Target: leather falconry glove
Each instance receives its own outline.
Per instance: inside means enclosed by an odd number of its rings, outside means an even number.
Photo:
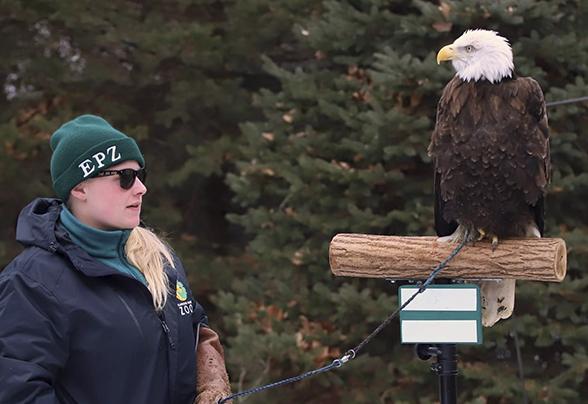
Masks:
[[[217,404],[219,400],[232,394],[224,359],[224,351],[218,335],[215,331],[207,327],[201,327],[199,333],[199,342],[197,348],[197,396],[194,404]],[[228,403],[232,403],[231,399]]]

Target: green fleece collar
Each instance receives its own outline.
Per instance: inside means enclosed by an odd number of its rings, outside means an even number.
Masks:
[[[73,242],[99,261],[139,280],[145,284],[146,282],[144,275],[127,261],[125,253],[125,246],[130,234],[131,230],[102,230],[87,225],[78,220],[69,210],[64,204],[60,214],[60,220]]]

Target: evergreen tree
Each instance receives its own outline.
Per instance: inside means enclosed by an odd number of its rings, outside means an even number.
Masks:
[[[294,27],[298,43],[305,46],[313,56],[293,66],[266,58],[265,69],[280,82],[280,91],[260,90],[255,103],[263,110],[264,119],[241,124],[242,140],[237,170],[226,178],[244,212],[231,215],[231,220],[244,228],[250,237],[248,248],[252,261],[246,275],[233,281],[229,292],[218,294],[217,303],[230,316],[225,325],[231,336],[228,357],[234,379],[243,387],[284,377],[330,362],[355,345],[396,307],[396,288],[384,281],[332,278],[327,261],[329,240],[339,232],[409,235],[432,235],[432,168],[426,152],[441,90],[454,73],[450,66],[436,66],[435,57],[437,50],[471,28],[495,29],[511,40],[518,72],[538,79],[549,101],[588,94],[584,80],[587,64],[587,43],[580,35],[587,9],[571,2],[417,1],[406,2],[357,0],[353,1],[324,1],[321,14]],[[518,283],[515,317],[486,330],[484,346],[460,347],[459,402],[519,402],[523,394],[517,371],[514,337],[520,341],[524,364],[526,393],[533,402],[583,402],[586,397],[586,358],[587,306],[583,301],[587,283],[581,272],[586,264],[585,204],[581,202],[585,184],[586,149],[583,139],[584,104],[549,109],[552,140],[553,182],[547,202],[547,236],[564,236],[571,251],[568,276],[563,284]],[[368,403],[434,402],[437,398],[436,380],[426,364],[417,360],[411,346],[400,346],[397,322],[367,347],[365,352],[343,369],[286,388],[252,397],[251,402]]]

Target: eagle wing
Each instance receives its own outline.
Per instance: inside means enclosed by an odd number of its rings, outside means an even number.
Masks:
[[[524,123],[521,130],[527,134],[525,145],[529,163],[528,172],[533,176],[533,180],[518,184],[527,192],[529,207],[533,214],[539,232],[542,237],[545,228],[544,213],[544,195],[551,178],[551,155],[549,145],[549,129],[545,99],[539,83],[530,77],[522,77],[517,79],[517,91],[511,99],[510,105],[519,112]],[[539,194],[534,194],[532,190],[539,190]],[[529,115],[529,119],[523,118]]]
[[[521,105],[517,104],[518,111],[522,114],[529,114],[532,119],[530,123],[534,126],[525,128],[532,134],[526,144],[527,152],[532,160],[536,165],[534,168],[534,178],[536,186],[542,190],[535,203],[530,203],[530,207],[533,213],[539,232],[543,237],[544,229],[544,193],[550,181],[551,171],[549,135],[548,120],[544,95],[540,86],[534,79],[526,77],[518,79],[523,85],[521,86],[527,96],[527,101],[526,105]]]
[[[445,202],[441,196],[440,181],[441,176],[435,169],[434,178],[434,191],[435,201],[434,210],[435,228],[436,234],[440,237],[451,235],[457,228],[459,224],[455,221],[447,221],[443,216]]]
[[[445,150],[450,146],[450,142],[451,126],[448,121],[448,117],[455,119],[459,114],[463,106],[467,100],[467,94],[456,91],[462,82],[456,76],[445,87],[437,106],[436,122],[432,137],[431,143],[428,149],[429,154],[433,156],[434,170],[434,196],[435,200],[434,209],[435,228],[436,234],[440,237],[451,235],[457,228],[459,224],[455,221],[447,221],[444,217],[445,198],[441,189],[441,175],[439,171],[439,159],[445,160],[451,158]],[[445,147],[440,147],[442,143]]]

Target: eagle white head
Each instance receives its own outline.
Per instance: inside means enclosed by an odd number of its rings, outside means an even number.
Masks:
[[[437,53],[437,63],[450,60],[458,75],[462,79],[466,81],[476,81],[485,79],[493,83],[496,83],[507,77],[511,77],[514,69],[512,51],[507,39],[499,35],[494,31],[478,29],[467,31],[451,44],[444,47]]]

